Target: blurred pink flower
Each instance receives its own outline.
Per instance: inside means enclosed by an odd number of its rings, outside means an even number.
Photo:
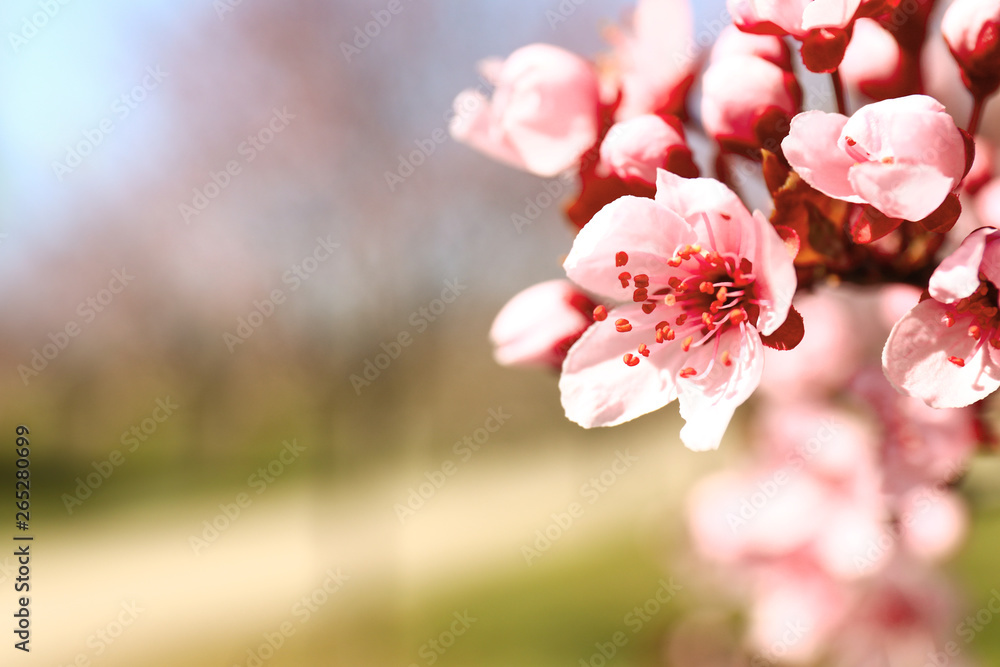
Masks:
[[[787,71],[792,71],[791,52],[785,41],[778,36],[748,33],[731,24],[722,30],[712,47],[709,62],[714,63],[732,56],[755,56],[763,59]]]
[[[917,487],[901,498],[899,507],[901,540],[907,551],[923,561],[937,561],[954,554],[963,542],[968,530],[968,512],[965,505],[955,493],[932,487]]]
[[[657,170],[661,168],[686,177],[696,177],[698,172],[685,138],[683,127],[676,117],[670,116],[665,118],[657,115],[646,114],[614,124],[600,146],[600,166],[627,182],[638,181],[651,186],[655,186]]]
[[[898,390],[915,397],[936,408],[964,407],[980,400],[1000,387],[1000,323],[997,286],[1000,282],[1000,231],[986,226],[970,234],[958,249],[942,261],[931,277],[929,284],[930,297],[920,302],[895,324],[884,347],[882,358],[886,377]]]
[[[1000,228],[1000,177],[990,180],[978,190],[974,200],[974,208],[980,224]]]
[[[490,339],[494,346],[494,357],[500,365],[540,365],[559,369],[568,350],[592,323],[595,304],[569,281],[557,279],[536,284],[515,295],[497,314],[490,331]]]
[[[628,119],[641,114],[670,114],[685,118],[685,101],[693,83],[697,61],[694,49],[693,19],[688,0],[638,0],[628,29],[611,28],[605,33],[613,48],[614,66],[620,79],[622,99],[617,111],[617,119]]]
[[[941,28],[944,38],[961,69],[963,80],[975,97],[985,97],[995,92],[1000,84],[1000,0],[955,0],[948,8],[942,19]]]
[[[803,43],[802,54],[807,68],[814,72],[829,72],[835,70],[840,63],[849,42],[851,29],[862,0],[727,0],[727,6],[735,24],[743,31],[760,34],[790,35]]]
[[[918,399],[892,391],[889,382],[879,368],[868,368],[857,376],[850,388],[875,414],[881,427],[881,459],[883,471],[883,489],[889,495],[898,498],[918,487],[937,487],[953,482],[963,474],[978,444],[977,416],[972,408],[938,410],[930,407]]]
[[[776,335],[787,317],[797,282],[791,259],[772,225],[758,212],[752,216],[733,192],[713,179],[688,179],[660,170],[654,200],[625,196],[603,208],[578,235],[564,265],[569,278],[588,291],[617,305],[582,336],[567,355],[559,385],[567,418],[585,427],[617,425],[657,409],[679,397],[681,415],[687,422],[680,437],[691,450],[716,449],[736,407],[743,403],[759,383],[763,360],[761,336]]]
[[[801,343],[794,349],[785,351],[765,350],[765,359],[781,355],[765,365],[760,390],[771,400],[777,402],[799,402],[804,399],[824,397],[839,392],[858,369],[861,355],[862,342],[849,307],[851,297],[833,289],[811,294],[801,294],[796,297],[795,307],[809,324]]]
[[[449,128],[453,137],[500,161],[540,176],[549,177],[576,166],[582,155],[596,144],[600,122],[598,79],[591,63],[563,49],[545,44],[535,44],[519,48],[503,62],[488,61],[482,65],[484,76],[496,86],[491,101],[478,91],[467,90],[459,94],[454,102],[455,114]]]
[[[742,148],[760,148],[768,138],[773,141],[772,152],[776,150],[789,121],[801,109],[802,95],[798,82],[793,74],[764,59],[749,55],[736,55],[713,62],[705,72],[702,80],[703,92],[701,106],[702,122],[706,133],[726,147],[735,150]]]
[[[935,211],[958,186],[966,171],[966,146],[962,133],[940,103],[928,96],[913,95],[866,105],[849,119],[841,114],[810,111],[798,115],[792,120],[791,131],[781,145],[790,164],[808,184],[829,196],[858,204],[870,204],[887,217],[905,220],[921,220]]]
[[[868,18],[860,18],[855,22],[853,36],[839,69],[843,81],[871,99],[878,101],[913,94],[919,91],[919,70],[911,56],[903,51],[893,35],[876,21]]]

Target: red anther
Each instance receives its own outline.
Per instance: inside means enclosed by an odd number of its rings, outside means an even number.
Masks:
[[[629,287],[629,279],[631,278],[631,274],[628,272],[621,272],[618,277],[621,282],[623,288]]]
[[[650,301],[643,304],[642,307],[643,312],[647,314],[651,314],[656,307],[657,303]]]
[[[742,308],[730,312],[729,317],[729,321],[735,324],[739,324],[747,320],[747,316],[744,310]]]
[[[632,330],[632,326],[627,319],[623,318],[616,320],[615,324],[617,332],[628,332]]]
[[[731,216],[728,214],[723,212],[719,215],[725,220],[731,220]]]
[[[629,259],[627,253],[623,251],[621,251],[616,254],[616,267],[621,267],[626,265]]]
[[[697,375],[697,371],[691,367],[685,367],[679,371],[679,377],[684,378],[692,377]]]
[[[647,357],[649,356],[650,352],[648,348],[645,344],[640,344],[639,348],[638,346],[638,351],[642,356]]]
[[[846,139],[846,143],[850,146],[854,146],[857,142],[848,136]]]
[[[964,367],[965,363],[964,359],[954,356],[949,356],[948,361],[954,364],[959,367]]]
[[[655,327],[656,330],[669,330],[669,322],[665,321],[660,321],[662,322],[657,323]]]
[[[675,324],[679,326],[683,325],[686,321],[688,317],[688,314],[684,313],[683,313],[677,317],[675,321]]]
[[[648,287],[649,283],[649,278],[647,274],[637,274],[634,278],[634,283],[637,288],[643,288]]]
[[[676,303],[676,295],[672,294],[667,294],[664,298],[665,305],[670,306],[674,306]]]
[[[730,353],[727,349],[721,354],[720,359],[724,366],[730,367],[733,364]]]
[[[714,293],[714,284],[708,281],[702,281],[699,286],[699,291],[703,293],[710,294]]]
[[[710,304],[709,308],[709,312],[713,314],[717,314],[722,304],[721,302],[715,301]]]
[[[667,261],[668,266],[676,268],[680,266],[683,260],[679,257],[674,257]]]
[[[627,366],[632,367],[636,366],[640,360],[639,358],[630,353],[626,353],[623,357],[623,361]]]
[[[607,318],[608,314],[607,308],[603,305],[599,305],[594,308],[593,315],[595,321],[603,321]]]
[[[974,338],[978,340],[981,334],[981,328],[977,325],[974,324],[969,327],[968,332],[969,336]]]
[[[689,351],[691,346],[693,342],[693,336],[687,336],[682,342],[682,350],[685,352]]]
[[[675,331],[669,328],[665,330],[664,336],[667,341],[671,341],[675,339],[676,335]]]
[[[717,327],[711,317],[710,313],[704,311],[701,318],[704,326],[710,331],[714,330]]]
[[[952,327],[955,323],[955,316],[951,313],[945,313],[942,318],[943,324],[947,327]]]
[[[675,290],[679,289],[682,285],[682,280],[675,276],[668,279],[668,285]]]
[[[728,289],[724,286],[719,288],[719,289],[716,293],[716,302],[724,303],[727,297],[728,293]]]
[[[639,288],[634,290],[633,297],[633,302],[640,303],[646,301],[648,297],[648,293],[647,289],[643,288]]]
[[[695,244],[687,247],[692,254],[698,254],[700,253],[702,249],[700,245],[701,244]]]
[[[661,329],[657,329],[655,333],[655,341],[658,343],[662,344],[664,341],[664,331]]]

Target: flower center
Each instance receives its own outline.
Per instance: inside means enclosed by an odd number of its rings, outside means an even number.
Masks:
[[[662,284],[651,285],[649,276],[643,272],[633,276],[627,269],[618,275],[623,289],[630,290],[633,303],[640,303],[645,317],[635,323],[623,318],[615,321],[617,331],[623,333],[632,331],[633,327],[652,327],[654,343],[663,345],[676,341],[684,353],[713,341],[715,347],[709,367],[700,371],[692,366],[685,366],[679,373],[681,377],[692,377],[707,374],[717,360],[727,367],[733,364],[729,350],[718,353],[719,335],[733,327],[744,329],[747,322],[755,324],[759,315],[759,303],[755,291],[755,278],[751,261],[732,254],[703,251],[699,245],[686,245],[677,249],[667,264],[679,270]],[[622,361],[629,366],[638,366],[642,357],[649,357],[652,351],[645,343],[637,347],[637,354],[626,353]],[[629,261],[627,252],[617,252],[616,267],[625,268]],[[601,321],[608,316],[604,306],[594,310],[594,318]],[[670,319],[664,319],[664,310]]]
[[[998,318],[998,289],[980,272],[980,287],[970,296],[951,304],[944,304],[947,310],[941,321],[947,327],[953,327],[960,318],[971,318],[971,323],[968,328],[968,335],[978,341],[971,357],[987,342],[994,348],[1000,349],[1000,318]],[[956,366],[964,367],[967,358],[951,356],[947,359]]]

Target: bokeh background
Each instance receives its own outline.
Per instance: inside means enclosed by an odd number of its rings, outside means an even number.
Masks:
[[[475,62],[544,40],[592,57],[603,50],[602,27],[620,21],[630,1],[587,0],[553,24],[560,0],[400,0],[397,15],[381,0],[78,2],[8,0],[0,10],[0,304],[0,433],[3,488],[12,490],[14,426],[28,425],[32,444],[32,653],[0,646],[1,664],[64,665],[600,665],[614,633],[627,630],[630,641],[614,650],[617,665],[679,664],[676,656],[702,655],[701,665],[736,642],[742,618],[724,592],[704,587],[685,549],[682,494],[699,475],[739,455],[739,422],[719,453],[692,454],[679,445],[674,408],[612,430],[586,432],[563,419],[554,374],[497,368],[486,337],[492,317],[513,292],[558,275],[572,236],[555,204],[520,230],[510,220],[544,189],[540,180],[499,165],[442,136],[454,94],[477,83]],[[977,513],[969,546],[951,565],[975,610],[1000,584],[995,558],[1000,515],[994,463],[979,460],[967,485]],[[12,548],[0,552],[0,610],[8,620],[16,602]],[[672,581],[681,589],[633,633],[627,616]],[[986,632],[975,639],[978,654],[1000,662],[1000,633]],[[722,0],[695,4],[700,27],[719,17]],[[422,161],[399,183],[385,177],[421,149]],[[389,15],[374,37],[354,41],[367,23]],[[583,513],[555,530],[574,501]],[[434,302],[456,282],[459,294],[450,303]],[[634,463],[609,477],[608,470],[623,455]],[[4,508],[13,538],[13,506]]]

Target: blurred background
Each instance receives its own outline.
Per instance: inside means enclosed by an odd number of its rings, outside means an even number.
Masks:
[[[475,62],[541,40],[593,57],[603,50],[601,27],[620,21],[630,2],[338,0],[63,3],[59,0],[13,0],[3,3],[0,112],[0,385],[3,476],[11,489],[16,425],[31,429],[31,654],[2,647],[2,664],[89,665],[604,665],[672,664],[670,646],[735,644],[740,621],[734,607],[703,597],[683,547],[682,498],[694,479],[739,454],[738,446],[696,455],[680,446],[673,407],[614,430],[584,431],[563,419],[554,374],[499,368],[492,360],[487,333],[494,314],[515,291],[556,276],[573,236],[555,204],[520,230],[510,220],[544,189],[541,181],[488,160],[445,136],[454,95],[478,84]],[[970,545],[951,567],[973,600],[987,600],[1000,579],[993,566],[1000,514],[985,485]],[[14,613],[16,564],[10,547],[0,554],[0,611]],[[982,633],[975,642],[981,656],[1000,656],[999,633]],[[724,2],[697,3],[699,24],[717,19]],[[608,643],[621,630],[630,638],[624,646]]]

